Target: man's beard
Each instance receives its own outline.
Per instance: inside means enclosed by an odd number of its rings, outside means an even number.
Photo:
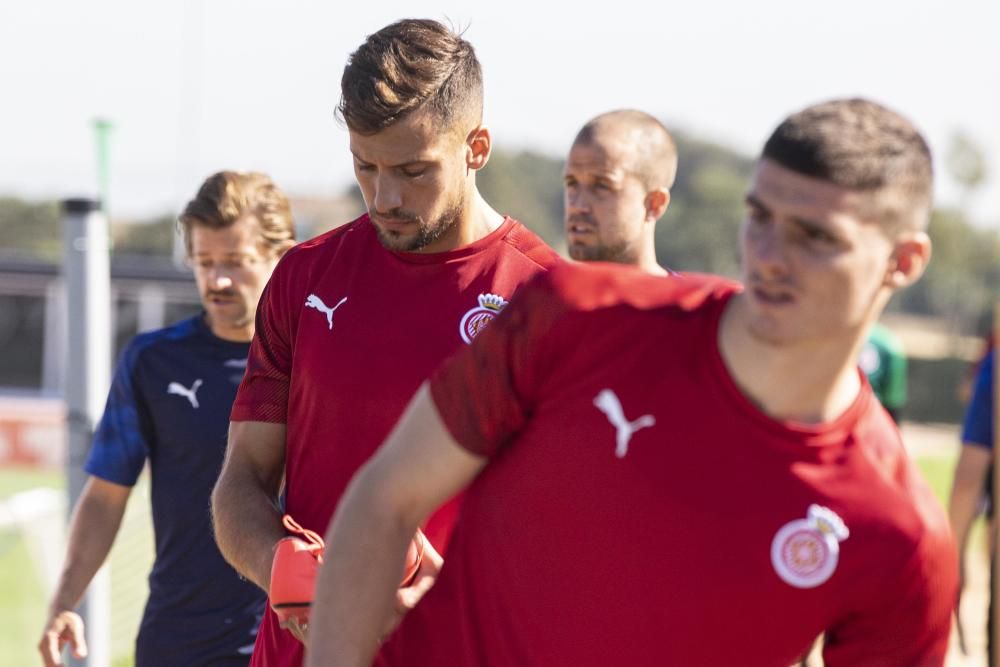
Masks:
[[[416,222],[416,233],[411,236],[405,236],[395,231],[385,229],[376,224],[374,225],[380,242],[388,250],[398,252],[416,252],[434,243],[444,237],[456,227],[464,208],[464,196],[462,196],[433,221],[426,221],[418,216],[398,210],[391,211],[386,217],[397,220],[404,220]]]
[[[633,265],[638,263],[638,256],[626,241],[621,241],[613,245],[596,245],[570,244],[568,250],[570,256],[573,260],[585,262],[599,261]]]

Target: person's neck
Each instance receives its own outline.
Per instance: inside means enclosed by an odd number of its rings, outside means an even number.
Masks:
[[[661,276],[669,275],[669,272],[656,261],[655,252],[650,256],[645,256],[641,257],[637,265],[643,271],[652,275]]]
[[[489,205],[473,185],[466,200],[468,204],[460,214],[452,232],[438,242],[425,247],[422,252],[430,253],[447,252],[464,247],[484,238],[501,226],[505,218]]]
[[[206,313],[204,316],[205,323],[213,335],[218,338],[229,342],[246,343],[252,340],[254,333],[254,324],[253,319],[247,326],[239,327],[220,327],[215,324],[210,316]]]
[[[651,228],[644,240],[637,263],[638,268],[651,275],[664,276],[670,273],[658,263],[656,255],[655,244],[655,239]]]
[[[857,366],[857,356],[863,343],[863,333],[834,340],[819,340],[788,343],[772,343],[753,336],[747,324],[744,297],[738,293],[728,302],[719,327],[717,342],[727,370],[740,390],[767,415],[778,420],[806,423],[823,423],[832,421],[847,411],[856,399],[862,385]]]

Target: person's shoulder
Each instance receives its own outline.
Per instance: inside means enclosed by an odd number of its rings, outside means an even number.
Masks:
[[[876,503],[869,495],[863,499],[865,512],[871,512],[873,517],[886,528],[887,545],[893,541],[901,548],[901,553],[920,545],[933,549],[945,547],[950,544],[951,534],[947,518],[941,505],[906,450],[901,433],[885,411],[872,396],[869,408],[857,428],[857,441],[864,450],[861,458],[874,469],[874,478],[881,482],[868,490],[881,496]]]
[[[503,237],[503,241],[508,248],[525,258],[542,269],[548,269],[566,262],[543,239],[518,220],[509,217],[511,223],[509,228]]]
[[[327,262],[331,254],[335,254],[342,248],[355,242],[362,242],[373,232],[367,213],[352,221],[297,244],[287,251],[281,259],[276,270],[287,271],[293,269],[310,268],[317,264],[323,264]]]
[[[120,362],[131,372],[145,359],[150,355],[155,355],[178,344],[184,344],[197,338],[200,326],[199,322],[202,315],[198,314],[181,320],[175,323],[162,328],[138,334],[131,339],[125,346],[121,354]]]
[[[739,283],[715,275],[688,273],[673,273],[666,276],[652,275],[633,267],[598,262],[588,263],[561,262],[538,281],[554,296],[573,310],[586,311],[622,306],[643,310],[674,308],[683,311],[696,311],[709,304],[724,300],[741,289]]]

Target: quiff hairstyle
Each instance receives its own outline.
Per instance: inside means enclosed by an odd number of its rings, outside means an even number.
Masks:
[[[675,141],[665,126],[652,115],[638,110],[625,109],[604,113],[588,121],[578,133],[574,141],[574,145],[594,144],[603,133],[630,133],[629,137],[635,148],[635,163],[630,166],[631,171],[638,177],[648,191],[663,188],[669,190],[675,181],[678,161],[678,153]]]
[[[933,168],[930,148],[921,134],[911,122],[896,112],[867,99],[843,99],[821,103],[792,114],[776,128],[765,145],[761,156],[799,174],[830,182],[848,189],[874,194],[874,215],[887,232],[925,228],[929,217],[933,193]]]
[[[188,256],[192,253],[191,229],[196,225],[212,229],[222,229],[230,226],[246,216],[252,216],[257,222],[262,250],[273,252],[282,252],[295,241],[294,221],[288,199],[266,174],[255,172],[221,171],[210,176],[201,186],[197,194],[187,205],[177,221],[182,231]]]
[[[351,131],[367,136],[377,133],[418,110],[426,109],[432,112],[445,128],[450,128],[456,120],[469,119],[475,124],[481,123],[483,102],[482,72],[472,45],[437,21],[418,19],[404,19],[387,26],[370,36],[349,58],[341,80],[341,99],[336,112]]]

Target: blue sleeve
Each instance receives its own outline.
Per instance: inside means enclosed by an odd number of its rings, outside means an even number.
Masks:
[[[128,486],[135,484],[145,464],[149,451],[149,441],[145,434],[142,402],[136,381],[136,370],[141,350],[134,340],[124,352],[115,372],[104,412],[96,431],[84,470],[88,473],[111,482]]]
[[[994,440],[993,431],[993,375],[994,355],[992,351],[983,361],[976,377],[973,394],[964,419],[962,431],[962,442],[982,446],[992,450]]]

